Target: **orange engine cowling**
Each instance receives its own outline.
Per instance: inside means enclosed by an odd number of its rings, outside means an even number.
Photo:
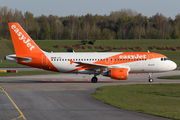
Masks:
[[[126,68],[120,68],[116,69],[110,69],[110,70],[106,72],[107,73],[102,76],[107,76],[112,78],[113,79],[122,80],[126,80],[128,75],[128,69]]]

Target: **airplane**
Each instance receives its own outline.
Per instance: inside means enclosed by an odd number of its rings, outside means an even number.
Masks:
[[[164,55],[157,53],[149,52],[46,52],[40,49],[38,46],[25,31],[18,23],[14,22],[10,22],[8,23],[13,43],[16,54],[10,55],[5,56],[5,60],[11,61],[20,64],[41,69],[58,72],[69,73],[94,74],[91,80],[92,83],[96,83],[99,79],[95,76],[101,75],[111,77],[111,79],[122,80],[126,80],[129,73],[149,73],[149,82],[153,82],[152,73],[163,72],[174,70],[177,66],[176,63],[170,60]]]

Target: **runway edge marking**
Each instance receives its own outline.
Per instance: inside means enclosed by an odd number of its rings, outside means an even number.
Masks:
[[[0,86],[1,90],[2,91],[3,91],[12,103],[18,111],[20,114],[20,116],[16,118],[10,120],[15,120],[21,118],[21,117],[25,120],[26,120],[25,116],[24,115],[14,102],[5,90],[2,86]]]

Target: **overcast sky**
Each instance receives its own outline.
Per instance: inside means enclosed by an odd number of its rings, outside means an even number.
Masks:
[[[129,9],[131,9],[137,11],[138,13],[142,13],[142,15],[150,17],[156,14],[156,13],[160,13],[167,17],[171,17],[173,20],[177,14],[180,13],[180,0],[0,0],[0,7],[2,7],[6,6],[10,9],[16,9],[23,12],[24,14],[27,10],[28,11],[34,14],[34,17],[44,15],[49,16],[50,14],[60,16],[58,17],[73,15],[77,15],[79,16],[88,14],[86,13],[90,13],[93,15],[97,14],[100,15],[109,15],[111,11],[118,11],[124,8]]]

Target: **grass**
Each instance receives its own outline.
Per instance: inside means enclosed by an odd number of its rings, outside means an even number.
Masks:
[[[169,76],[157,77],[160,79],[175,79],[180,80],[180,75],[175,75],[173,76]]]
[[[31,75],[36,75],[49,74],[61,74],[59,72],[47,71],[41,70],[43,71],[38,70],[40,71],[18,71],[18,73],[0,73],[0,77],[14,76],[18,76]]]
[[[120,86],[122,85],[112,86],[107,86],[98,88],[97,91],[91,96],[94,98],[110,105],[123,109],[133,111],[159,116],[174,119],[180,119],[180,84],[160,84],[142,85],[136,84],[138,85],[126,85]]]
[[[176,39],[152,39],[134,40],[130,40],[126,39],[128,40],[97,40],[93,46],[102,46],[121,47],[136,47],[138,46],[144,49],[142,50],[145,51],[150,50],[150,52],[154,52],[163,54],[167,56],[167,57],[175,62],[179,65],[180,65],[180,51],[159,50],[151,50],[150,47],[155,45],[159,47],[176,47],[180,46],[180,40]],[[67,46],[81,44],[81,41],[79,40],[35,40],[35,41],[40,48],[45,51],[49,52],[53,51],[54,52],[66,52],[67,50],[68,49],[60,48],[61,49],[54,47],[57,45],[62,46],[69,45]],[[12,54],[14,54],[14,50],[13,45],[11,40],[5,40],[7,41],[0,40],[0,67],[24,67],[24,66],[14,63],[4,60],[4,56]],[[100,52],[104,50],[96,49],[82,49],[76,50],[75,48],[75,52]],[[128,52],[134,52],[131,50],[113,50],[109,52],[123,52],[121,51]]]

